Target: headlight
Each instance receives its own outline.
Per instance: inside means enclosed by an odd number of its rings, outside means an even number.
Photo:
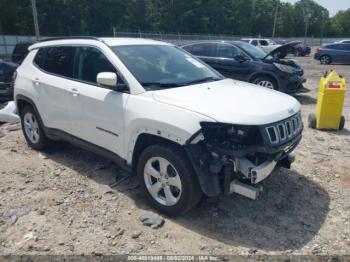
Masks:
[[[293,72],[294,74],[294,68],[290,66],[281,64],[279,63],[273,63],[275,67],[279,69],[281,71],[292,74]]]
[[[201,122],[202,132],[205,140],[219,143],[224,144],[232,142],[236,142],[246,144],[256,144],[260,138],[260,133],[258,127],[255,126],[239,125],[211,122]]]

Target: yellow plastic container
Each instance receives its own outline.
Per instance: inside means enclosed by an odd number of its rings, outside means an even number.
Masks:
[[[321,77],[319,91],[317,101],[316,116],[309,116],[309,125],[314,128],[321,129],[334,129],[338,130],[343,128],[345,123],[345,119],[342,115],[344,103],[345,94],[346,90],[346,80],[342,77],[338,75],[336,71],[332,70],[326,77]]]

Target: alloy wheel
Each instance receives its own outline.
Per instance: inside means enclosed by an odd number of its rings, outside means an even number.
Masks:
[[[321,64],[329,64],[330,62],[330,58],[327,56],[322,56],[320,60]]]
[[[274,87],[273,83],[269,81],[263,80],[264,81],[260,81],[256,84],[264,87],[266,88],[273,89],[274,89]]]
[[[40,138],[39,124],[33,113],[27,112],[24,116],[24,128],[27,138],[34,144],[38,143]]]
[[[174,167],[169,161],[164,158],[160,157],[151,157],[146,163],[144,169],[144,179],[146,187],[152,198],[162,205],[168,206],[172,206],[178,203],[181,196],[182,190],[182,186],[181,179],[177,171]]]

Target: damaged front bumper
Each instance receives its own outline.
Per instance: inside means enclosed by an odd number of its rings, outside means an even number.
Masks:
[[[253,133],[256,135],[261,135],[261,139],[259,143],[255,144],[245,144],[239,143],[237,139],[232,144],[226,143],[227,136],[221,139],[224,133],[219,133],[210,137],[200,132],[191,140],[189,140],[185,148],[194,168],[203,192],[208,196],[216,196],[220,194],[228,194],[237,193],[253,199],[257,198],[262,187],[259,183],[263,181],[282,167],[286,168],[290,168],[295,158],[290,154],[301,141],[303,125],[298,115],[282,121],[259,127],[259,133]]]
[[[255,186],[257,184],[265,179],[276,171],[276,167],[279,162],[272,160],[268,160],[257,166],[252,163],[252,162],[245,158],[241,158],[236,160],[236,164],[234,165],[236,168],[235,172],[240,172],[244,175],[246,179],[250,180],[250,184],[240,182],[238,179],[233,180],[229,185],[229,194],[236,193],[244,196],[254,200],[259,196],[259,193],[263,190],[262,186]],[[289,168],[294,161],[294,156],[289,155],[283,159],[280,163],[282,167]]]

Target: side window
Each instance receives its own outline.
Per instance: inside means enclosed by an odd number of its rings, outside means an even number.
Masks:
[[[217,57],[229,58],[233,59],[239,52],[237,48],[231,45],[223,44],[218,44],[217,47]]]
[[[261,46],[268,46],[268,42],[265,40],[259,40]]]
[[[327,48],[332,49],[341,49],[341,45],[339,44],[335,44],[327,46]]]
[[[74,78],[82,81],[90,83],[97,84],[97,74],[101,72],[112,72],[117,73],[116,69],[113,66],[102,52],[96,48],[90,47],[79,47],[76,55],[74,73]],[[120,77],[118,79],[118,84],[122,81]]]
[[[192,52],[192,45],[187,46],[183,47],[184,50],[190,53]]]
[[[46,49],[42,48],[40,49],[39,49],[34,59],[34,62],[39,68],[44,69],[43,66],[44,68],[44,61],[45,57]]]
[[[204,56],[213,57],[215,54],[215,45],[211,44],[195,44],[197,45],[192,45],[191,52],[193,55],[198,56]]]
[[[62,46],[60,47],[51,47],[40,49],[37,54],[34,61],[38,66],[47,72],[66,77],[73,78],[73,70],[74,58],[76,47]]]
[[[341,50],[349,50],[347,48],[347,44],[340,44],[338,48]]]
[[[251,44],[255,46],[258,46],[258,41],[256,40],[252,40]]]

